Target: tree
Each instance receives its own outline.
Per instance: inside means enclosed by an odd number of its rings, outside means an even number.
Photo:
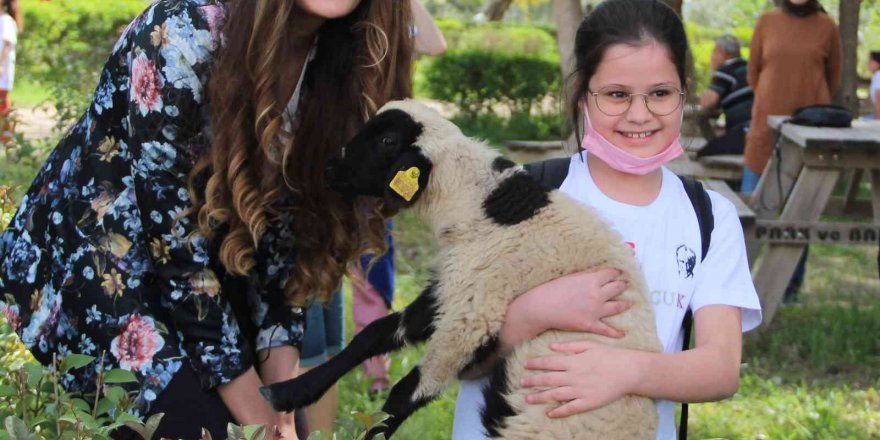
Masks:
[[[500,21],[513,2],[513,0],[493,0],[486,9],[485,14],[489,21]]]
[[[858,29],[861,0],[841,0],[839,7],[839,25],[842,43],[842,69],[841,84],[835,96],[835,103],[843,106],[858,114],[859,106],[856,90],[858,85],[858,75],[857,71],[858,61]]]
[[[554,13],[557,24],[557,39],[560,57],[560,66],[564,81],[573,70],[573,63],[572,56],[574,52],[576,32],[584,13],[579,0],[554,0]]]

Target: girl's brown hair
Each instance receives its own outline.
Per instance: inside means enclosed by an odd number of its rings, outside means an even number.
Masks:
[[[338,153],[357,128],[385,102],[410,96],[412,48],[409,27],[411,20],[409,2],[397,0],[364,0],[346,17],[326,21],[318,31],[316,54],[305,73],[298,128],[289,133],[283,129],[283,116],[293,87],[282,82],[287,76],[299,12],[293,0],[231,0],[224,30],[225,42],[214,67],[208,87],[213,131],[210,151],[191,172],[190,188],[199,187],[200,176],[208,177],[203,198],[194,197],[200,232],[219,242],[219,260],[229,272],[246,276],[254,267],[257,248],[269,228],[287,221],[292,231],[296,260],[283,291],[289,303],[304,304],[313,298],[324,299],[337,287],[349,261],[367,250],[385,250],[385,228],[377,210],[355,208],[325,187],[323,183],[326,159]]]

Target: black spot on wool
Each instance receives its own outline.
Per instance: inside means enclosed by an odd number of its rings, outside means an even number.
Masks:
[[[516,164],[511,160],[501,156],[499,156],[493,160],[492,165],[492,169],[497,172],[502,172],[508,169],[516,166]]]
[[[489,438],[499,438],[501,429],[505,428],[505,419],[514,416],[515,412],[505,399],[504,395],[510,392],[508,387],[506,361],[502,361],[494,370],[489,383],[483,390],[485,405],[481,412],[481,416],[483,425]]]
[[[544,188],[527,173],[517,173],[502,181],[498,187],[490,193],[482,205],[486,216],[498,224],[507,226],[514,225],[531,218],[538,213],[541,209],[549,204],[548,190]]]
[[[473,354],[471,360],[462,371],[466,371],[474,367],[483,363],[497,352],[499,343],[498,337],[495,335],[488,341],[479,347]]]

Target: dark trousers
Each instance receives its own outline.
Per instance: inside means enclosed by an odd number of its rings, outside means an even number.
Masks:
[[[181,368],[174,376],[168,385],[158,396],[144,420],[157,413],[164,413],[153,439],[165,438],[191,440],[202,439],[202,428],[208,430],[214,439],[227,439],[227,424],[236,423],[233,417],[215,389],[206,391],[202,389],[195,373],[188,362],[183,362]],[[297,435],[304,440],[308,435],[308,430],[303,412],[297,410],[296,417]],[[128,428],[121,428],[112,434],[115,440],[142,440],[139,436]]]
[[[697,157],[717,155],[743,154],[746,134],[750,126],[750,120],[727,129],[724,135],[714,139],[709,140],[704,148],[697,152]]]

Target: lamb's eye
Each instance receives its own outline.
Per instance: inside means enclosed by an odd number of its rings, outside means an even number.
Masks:
[[[393,137],[389,136],[386,136],[382,138],[382,144],[386,146],[392,146],[396,143]]]

